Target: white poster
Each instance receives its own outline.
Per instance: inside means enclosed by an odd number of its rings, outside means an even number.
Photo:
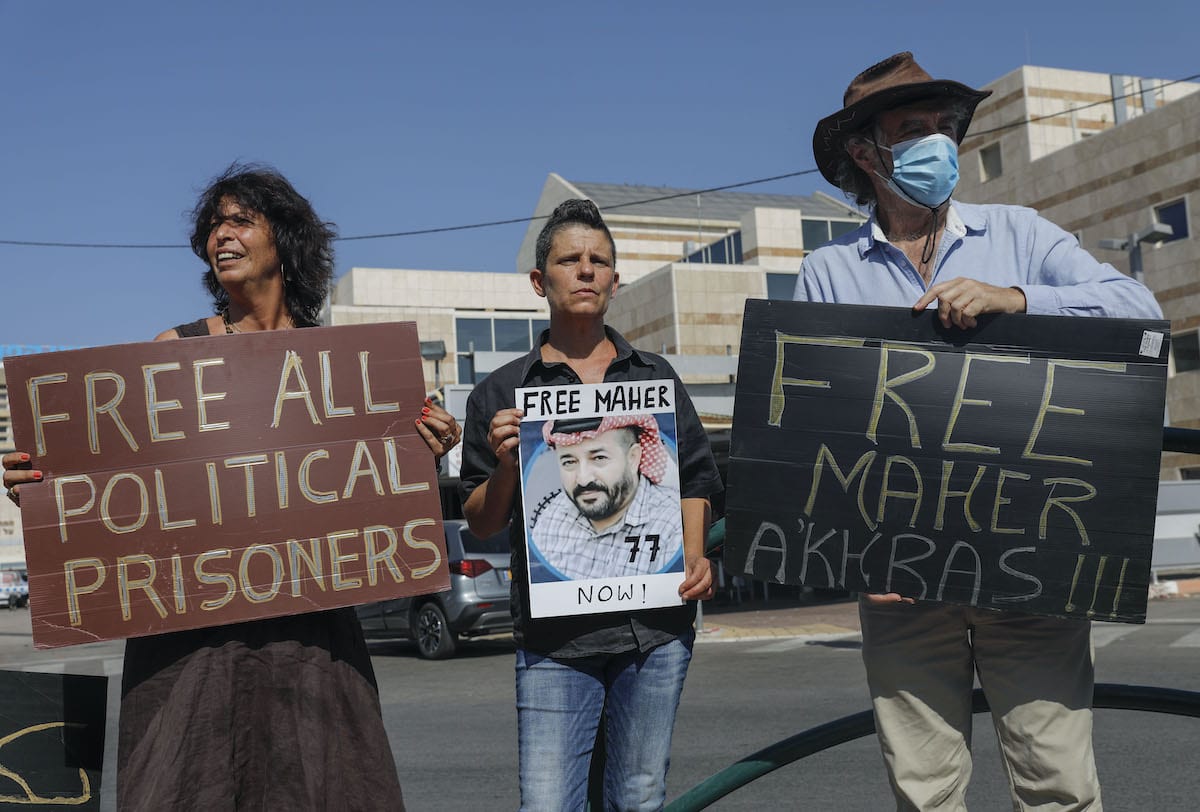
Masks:
[[[684,573],[674,381],[660,380],[517,389],[515,404],[525,412],[520,431],[520,464],[532,617],[564,616],[682,605],[677,591]]]

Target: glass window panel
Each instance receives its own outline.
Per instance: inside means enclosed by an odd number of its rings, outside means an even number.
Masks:
[[[1003,173],[1002,160],[999,142],[983,147],[979,152],[981,181],[986,182],[998,177]]]
[[[495,351],[526,351],[530,350],[529,324],[528,320],[506,319],[494,319],[495,343]]]
[[[742,264],[743,260],[742,237],[740,230],[733,233],[731,238],[733,246],[733,259],[732,264]]]
[[[858,222],[836,221],[830,221],[831,234],[831,238],[836,239],[857,229],[862,224]]]
[[[455,322],[456,332],[456,348],[458,352],[466,352],[470,350],[472,341],[476,351],[493,351],[491,328],[491,319],[456,318]]]
[[[549,321],[542,319],[534,319],[530,321],[531,328],[532,340],[534,344],[536,344],[541,333],[545,330],[549,328]]]
[[[1173,234],[1166,242],[1187,238],[1189,234],[1186,205],[1183,199],[1167,205],[1155,208],[1156,220],[1171,226],[1173,230]]]
[[[1200,368],[1200,334],[1193,332],[1173,337],[1171,350],[1174,357],[1176,373],[1192,371]]]
[[[798,274],[772,273],[766,273],[768,299],[787,300],[792,301],[797,280]]]
[[[457,369],[458,383],[463,384],[472,384],[477,382],[472,377],[473,359],[467,356],[460,356],[457,359]]]
[[[830,239],[829,234],[829,221],[825,220],[818,220],[802,219],[802,232],[803,248],[810,251],[825,243]]]

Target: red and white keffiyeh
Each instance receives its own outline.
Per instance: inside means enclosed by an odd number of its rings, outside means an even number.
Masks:
[[[575,432],[553,432],[556,421],[547,421],[542,428],[543,438],[550,447],[570,446],[592,439],[609,430],[631,427],[639,429],[638,440],[641,450],[640,473],[655,484],[659,484],[666,473],[669,459],[669,453],[660,436],[658,422],[652,414],[632,414],[628,415],[606,416],[601,419],[599,425],[594,429]]]

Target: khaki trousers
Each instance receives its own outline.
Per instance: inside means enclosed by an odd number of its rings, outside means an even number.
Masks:
[[[975,673],[988,699],[1011,791],[1014,810],[1084,810],[1099,812],[1102,808],[1092,746],[1093,655],[1089,622],[932,603],[871,605],[860,602],[864,657],[880,743],[899,810],[965,810],[965,791],[971,775],[971,694]]]

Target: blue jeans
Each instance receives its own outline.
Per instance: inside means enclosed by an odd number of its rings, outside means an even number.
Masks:
[[[555,660],[518,648],[516,656],[516,690],[518,717],[521,809],[533,812],[561,812],[586,809],[589,765],[602,709],[606,719],[606,749],[604,795],[606,810],[658,810],[664,806],[671,739],[675,717],[695,638],[690,634],[646,652],[632,651],[613,655]]]

